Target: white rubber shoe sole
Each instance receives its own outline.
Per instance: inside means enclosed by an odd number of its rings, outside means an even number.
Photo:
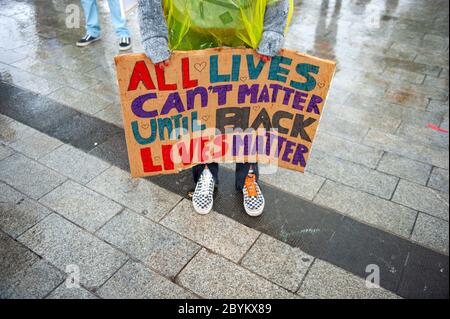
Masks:
[[[262,215],[265,207],[265,202],[264,202],[261,207],[257,210],[248,210],[244,204],[244,208],[247,214],[252,217],[258,217]]]
[[[205,215],[209,214],[212,210],[213,206],[213,202],[207,207],[203,209],[204,208],[199,207],[193,202],[192,202],[194,210],[199,214],[201,215]]]
[[[95,39],[91,41],[83,43],[77,42],[76,45],[78,47],[84,47],[88,46],[93,43],[97,41],[101,40],[101,36],[100,36]]]
[[[132,47],[132,46],[130,43],[129,45],[125,47],[119,46],[119,50],[122,51],[126,51],[131,49]]]

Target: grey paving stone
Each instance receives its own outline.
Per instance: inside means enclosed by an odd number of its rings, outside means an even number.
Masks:
[[[432,34],[426,34],[423,39],[422,46],[428,48],[432,48],[435,50],[441,50],[443,51],[449,48],[449,38],[447,35],[446,37]]]
[[[291,246],[266,235],[262,234],[242,260],[241,265],[250,270],[279,285],[293,292],[297,291],[301,282],[314,259],[315,258],[303,252],[298,248],[291,247]]]
[[[4,82],[19,85],[19,83],[29,80],[29,79],[33,75],[29,73],[7,64],[1,63],[0,66],[0,72],[1,80]]]
[[[62,68],[79,74],[83,74],[88,71],[92,70],[94,68],[99,64],[91,58],[81,57],[77,57],[75,58],[71,56],[64,55],[58,56],[54,54],[49,56],[44,62],[51,64],[53,63]]]
[[[387,68],[383,73],[383,78],[386,79],[390,80],[394,82],[400,82],[405,81],[410,83],[419,84],[423,83],[425,79],[425,75],[420,73],[411,72],[404,70],[395,70],[391,68]]]
[[[361,109],[360,105],[357,101],[353,101],[354,97],[352,96],[345,105],[343,104],[333,109],[329,107],[326,113],[325,111],[323,115],[323,120],[328,120],[327,117],[336,117],[349,122],[358,124],[365,127],[370,128],[375,128],[389,133],[393,133],[401,123],[401,120],[397,118],[393,118],[390,114],[382,114],[381,112],[377,112],[372,109],[370,110]],[[370,99],[369,96],[365,98]]]
[[[388,83],[381,78],[377,78],[376,80],[369,78],[366,73],[366,76],[352,78],[349,73],[346,78],[342,77],[333,83],[333,89],[336,88],[343,91],[345,90],[348,92],[358,92],[367,96],[369,96],[375,99],[382,97],[382,93],[388,88]]]
[[[321,187],[325,181],[325,178],[306,172],[302,174],[298,173],[294,173],[286,169],[281,168],[277,168],[276,172],[272,174],[260,174],[260,180],[285,191],[289,192],[306,199],[312,200]]]
[[[441,115],[436,113],[426,112],[416,109],[403,107],[399,107],[394,104],[387,103],[383,98],[379,101],[375,101],[369,97],[358,94],[352,94],[345,104],[351,106],[338,106],[342,108],[342,112],[358,112],[362,118],[370,117],[374,121],[378,122],[379,121],[383,123],[388,118],[396,120],[395,123],[391,123],[388,127],[383,127],[382,125],[378,124],[371,126],[365,125],[366,127],[370,127],[386,133],[393,133],[397,130],[400,123],[405,123],[422,127],[426,126],[430,123],[436,123],[440,121]],[[360,125],[364,125],[365,122],[361,122]]]
[[[27,55],[21,52],[20,53],[20,49],[15,49],[11,50],[1,50],[0,53],[0,62],[7,64],[11,64],[15,62],[25,58],[26,56]]]
[[[370,72],[367,70],[362,70],[351,69],[347,65],[340,67],[335,75],[334,80],[336,80],[333,85],[333,90],[335,86],[339,88],[343,86],[345,87],[344,91],[349,88],[358,88],[362,86],[366,81],[368,85],[375,87],[383,91],[388,87],[389,82],[383,79],[381,75],[382,70],[370,70]]]
[[[13,202],[9,210],[2,210],[0,207],[0,228],[6,233],[12,237],[15,238],[33,226],[48,215],[51,212],[46,208],[32,200],[26,199],[21,198],[15,202]]]
[[[385,55],[391,58],[395,58],[412,62],[417,55],[417,50],[413,50],[410,46],[402,47],[400,47],[400,43],[395,42],[387,51]],[[397,69],[393,69],[389,67],[386,69],[395,74],[396,71],[399,71],[403,73],[405,72],[414,74],[418,74],[418,73],[406,71],[406,70]]]
[[[5,115],[1,114],[0,115],[0,127],[2,127],[7,126],[5,125],[14,121],[13,119]]]
[[[413,45],[410,43],[403,43],[396,41],[390,46],[389,51],[400,52],[402,52],[407,55],[410,59],[403,58],[402,60],[408,60],[412,63],[415,57],[416,57],[418,52],[421,52],[421,48]],[[411,25],[410,24],[406,25],[405,25],[404,21],[399,21],[396,25],[397,28],[410,29]],[[387,68],[393,72],[397,71],[397,69]]]
[[[105,121],[113,124],[120,127],[124,127],[123,126],[122,112],[119,104],[113,104],[95,114],[95,117],[97,117]]]
[[[15,154],[0,162],[0,180],[1,180],[19,190],[34,199],[38,199],[65,181],[66,178],[36,162],[20,154]]]
[[[430,97],[424,94],[419,93],[410,89],[405,89],[401,87],[396,87],[388,89],[386,93],[386,101],[389,103],[395,104],[410,108],[415,108],[421,110],[425,110],[429,102]]]
[[[14,152],[13,150],[9,148],[4,145],[0,144],[0,161],[5,158],[13,154]]]
[[[109,65],[108,63],[104,63],[104,64],[97,67],[85,73],[87,75],[94,78],[103,79],[113,78],[115,76],[114,67],[113,65]]]
[[[398,178],[371,169],[361,165],[342,160],[316,150],[312,154],[306,170],[312,173],[341,183],[390,200],[398,181]]]
[[[369,128],[359,124],[352,122],[347,121],[334,116],[328,117],[322,119],[319,126],[318,133],[325,132],[332,135],[355,142],[361,142],[367,133]]]
[[[9,236],[0,231],[0,297],[1,299],[3,294],[15,281],[17,274],[27,270],[39,261],[39,257],[24,246],[17,242]]]
[[[443,78],[437,78],[429,76],[428,75],[423,84],[424,89],[429,89],[434,90],[439,89],[442,93],[444,95],[446,94],[448,98],[449,84],[449,79]],[[437,96],[433,97],[437,100],[445,101],[449,101],[444,98],[439,99]],[[446,58],[446,63],[448,67],[449,62],[448,59],[448,55]]]
[[[15,275],[12,283],[2,294],[4,299],[42,299],[58,286],[65,279],[65,275],[59,270],[43,260],[40,260],[25,270]]]
[[[56,299],[60,300],[79,299],[98,299],[98,297],[82,287],[74,288],[70,287],[70,288],[66,287],[66,285],[63,281],[63,283],[46,297],[46,299]]]
[[[426,184],[431,172],[432,166],[430,165],[415,161],[395,154],[389,153],[385,153],[383,157],[378,166],[377,170],[409,180],[418,183],[422,185],[426,185]]]
[[[33,92],[39,94],[46,95],[59,89],[62,87],[62,84],[52,80],[48,80],[44,78],[36,76],[28,72],[28,74],[25,79],[20,80],[15,82],[14,84],[22,88]]]
[[[449,194],[440,192],[405,180],[401,180],[393,197],[393,201],[399,203],[416,210],[447,220],[449,219]]]
[[[90,289],[98,287],[102,284],[125,263],[127,259],[125,255],[102,241],[66,220],[55,214],[51,214],[31,229],[18,238],[18,240],[64,272],[68,265],[75,265],[79,267],[80,271],[80,282]]]
[[[26,197],[9,186],[1,182],[0,183],[0,212],[3,213],[14,208],[18,202],[23,201]]]
[[[37,131],[32,134],[28,136],[18,140],[10,144],[10,147],[19,152],[29,157],[37,160],[38,159],[53,151],[53,150],[62,145],[62,142],[45,134],[44,134]]]
[[[100,288],[97,292],[102,298],[111,299],[196,299],[195,295],[170,281],[146,268],[140,264],[132,262],[127,262],[119,271]]]
[[[131,211],[125,211],[108,222],[97,234],[98,236],[129,254],[149,266],[153,269],[167,277],[175,277],[179,272],[198,251],[201,248],[196,244],[158,224],[155,223]]]
[[[55,58],[58,54],[63,55],[70,57],[77,58],[87,58],[92,57],[93,52],[89,52],[86,50],[79,50],[79,48],[73,45],[73,42],[69,40],[70,43],[67,46],[63,41],[63,44],[56,47],[53,52],[46,54],[45,57]],[[63,26],[55,25],[49,29],[51,31],[55,31],[61,33],[67,32],[65,31]],[[77,36],[84,34],[84,30],[73,30],[69,32]],[[54,43],[49,43],[50,46]]]
[[[294,295],[259,276],[235,264],[220,256],[210,253],[203,249],[194,258],[183,270],[177,278],[176,282],[202,297],[214,299],[218,298],[229,299],[289,299],[294,298]]]
[[[431,100],[430,103],[427,108],[427,111],[437,113],[444,114],[448,114],[449,110],[449,105],[448,101],[445,101]]]
[[[435,167],[432,172],[431,175],[430,179],[428,183],[428,187],[447,193],[449,193],[449,171],[447,170]]]
[[[97,79],[91,77],[85,76],[82,74],[65,70],[60,67],[53,64],[44,63],[32,57],[28,57],[17,62],[13,63],[13,65],[23,70],[30,72],[35,75],[40,77],[60,83],[64,87],[68,87],[73,88],[79,90],[83,90],[93,86],[98,83]],[[53,54],[57,54],[56,52],[52,52]]]
[[[396,134],[407,139],[412,142],[416,142],[427,145],[432,145],[437,147],[444,148],[448,150],[449,146],[449,137],[447,133],[437,132],[428,127],[419,127],[411,125],[406,124],[402,124],[399,128]]]
[[[35,141],[42,144],[47,149],[50,142],[55,141],[42,133],[48,133],[58,127],[69,125],[73,119],[72,119],[76,112],[70,108],[62,107],[55,102],[39,94],[33,93],[27,90],[23,90],[11,85],[2,84],[2,88],[6,95],[2,94],[6,100],[1,106],[1,111],[13,117],[18,121],[26,124],[34,136],[27,136],[20,139],[22,144],[31,143]],[[39,151],[31,145],[32,150]],[[56,137],[52,133],[50,137]],[[42,137],[43,140],[38,139]]]
[[[408,208],[360,191],[331,181],[327,181],[314,200],[315,203],[332,208],[344,214],[361,221],[379,228],[388,230],[394,233],[408,238],[413,228],[416,217],[416,212]]]
[[[48,97],[53,99],[61,103],[69,106],[79,111],[89,114],[94,114],[107,107],[111,102],[104,99],[94,94],[87,92],[81,92],[71,88],[64,87],[48,95]]]
[[[329,92],[329,95],[327,99],[328,103],[332,104],[332,105],[336,104],[340,104],[344,103],[347,98],[348,98],[349,94],[347,91],[339,88],[332,88],[334,89]]]
[[[446,114],[443,119],[440,125],[443,129],[449,130],[449,114]]]
[[[370,168],[375,168],[381,158],[383,151],[369,147],[330,135],[325,133],[318,134],[314,142],[314,149],[333,156],[356,163],[364,165]]]
[[[116,82],[107,81],[103,81],[83,91],[89,92],[87,91],[95,92],[95,94],[112,103],[117,107],[120,112],[121,107],[120,106],[120,96],[118,87]],[[115,65],[111,66],[111,70],[110,75],[106,76],[96,76],[95,74],[91,75],[90,72],[87,75],[91,78],[93,77],[97,79],[110,79],[116,77],[115,70]],[[113,105],[109,105],[111,106],[107,108],[109,108]]]
[[[347,55],[341,55],[339,61],[341,65],[345,68],[349,68],[351,67],[356,70],[363,72],[369,70],[379,70],[383,69],[387,66],[386,59],[379,56],[369,55],[356,55],[360,57],[358,63],[354,63],[355,59],[355,55],[352,56],[349,54]]]
[[[205,216],[200,215],[195,212],[190,201],[184,199],[181,203],[162,220],[161,224],[194,241],[207,248],[236,262],[238,262],[259,236],[259,232],[215,212],[212,212]]]
[[[99,158],[108,162],[114,164],[114,166],[126,171],[129,171],[130,167],[129,163],[129,159],[127,151],[127,146],[124,132],[122,132],[112,136],[107,140],[90,151],[89,154]]]
[[[0,123],[0,137],[0,142],[4,143],[8,145],[18,140],[29,136],[36,132],[35,130],[16,121],[12,120],[11,121]]]
[[[115,167],[111,167],[104,172],[89,183],[88,187],[108,197],[137,212],[142,213],[146,216],[155,221],[159,220],[164,216],[181,200],[181,196],[172,193],[144,179],[132,179],[129,173]]]
[[[417,63],[405,60],[397,59],[393,58],[395,59],[385,59],[387,68],[391,68],[390,67],[394,70],[398,69],[417,73],[422,73],[427,75],[431,75],[437,77],[441,71],[443,69],[442,68],[438,66],[434,66],[426,64]]]
[[[424,214],[420,213],[419,215],[411,237],[412,240],[417,242],[422,245],[430,247],[440,252],[442,252],[448,255],[449,251],[449,222]]]
[[[424,30],[416,30],[408,28],[403,28],[405,29],[398,28],[392,36],[393,37],[388,37],[392,40],[411,45],[415,45],[420,46],[420,43],[422,38],[424,34]]]
[[[429,99],[432,99],[444,101],[448,100],[448,88],[442,88],[441,82],[447,81],[442,79],[436,79],[435,86],[429,82],[425,81],[425,83],[421,85],[414,84],[405,82],[401,83],[393,84],[390,88],[387,93],[387,100],[390,101],[390,93],[399,94],[395,97],[399,99],[391,102],[393,103],[398,104],[408,107],[413,107],[421,109],[426,109],[429,103]]]
[[[448,80],[449,78],[449,68],[447,67],[448,68],[444,68],[439,76],[439,78],[444,78]]]
[[[370,130],[365,140],[365,144],[383,149],[386,151],[425,163],[446,169],[449,167],[449,163],[448,150],[418,143],[412,143],[406,139],[398,136],[377,131]]]
[[[60,173],[80,183],[85,184],[90,181],[111,166],[111,165],[91,155],[85,153],[69,145],[65,144],[55,150],[39,160],[42,163]]]
[[[310,299],[398,299],[399,297],[393,293],[382,288],[367,288],[365,280],[347,272],[322,260],[316,259],[313,265],[307,275],[298,293],[302,297]]]
[[[67,181],[40,199],[39,202],[45,205],[81,227],[93,232],[97,230],[118,213],[122,210],[123,207],[109,199],[83,186],[72,181]]]

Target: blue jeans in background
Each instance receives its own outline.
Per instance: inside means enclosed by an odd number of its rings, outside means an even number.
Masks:
[[[88,34],[94,37],[100,36],[100,30],[99,14],[98,5],[96,0],[81,0],[85,16],[86,22],[86,30]],[[127,25],[126,17],[122,17],[119,0],[108,0],[112,22],[115,32],[118,37],[130,37],[130,34]]]

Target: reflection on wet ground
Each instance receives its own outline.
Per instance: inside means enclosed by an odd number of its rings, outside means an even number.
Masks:
[[[356,107],[349,96],[356,94],[373,98],[377,102],[387,101],[406,107],[426,109],[429,98],[441,101],[447,98],[446,86],[448,70],[448,2],[442,1],[398,0],[350,1],[334,0],[297,1],[294,18],[286,43],[287,47],[328,59],[337,60],[339,69],[330,102]],[[112,57],[118,53],[116,40],[107,13],[102,16],[103,41],[85,49],[76,48],[73,43],[84,34],[84,28],[66,29],[66,21],[73,22],[66,11],[71,1],[1,1],[0,39],[0,70],[2,80],[21,85],[46,95],[66,86],[81,91],[91,88],[90,92],[108,100],[115,95],[116,90]],[[129,13],[129,24],[134,36],[134,51],[141,51],[135,10]],[[416,88],[424,82],[431,82],[433,77],[440,78],[429,93],[428,86]]]

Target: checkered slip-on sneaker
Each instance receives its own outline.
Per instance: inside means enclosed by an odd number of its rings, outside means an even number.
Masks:
[[[251,216],[254,217],[260,216],[263,212],[265,203],[264,197],[259,186],[256,181],[256,175],[250,172],[246,178],[243,190],[243,202],[246,213]]]
[[[85,35],[85,36],[78,41],[77,41],[76,45],[79,47],[83,47],[87,46],[92,43],[96,41],[100,40],[100,36],[96,37],[94,37],[88,34]]]
[[[210,169],[204,169],[197,183],[192,199],[193,206],[196,212],[200,214],[205,215],[209,213],[212,209],[213,205],[213,198],[215,183],[213,176],[209,170]]]

